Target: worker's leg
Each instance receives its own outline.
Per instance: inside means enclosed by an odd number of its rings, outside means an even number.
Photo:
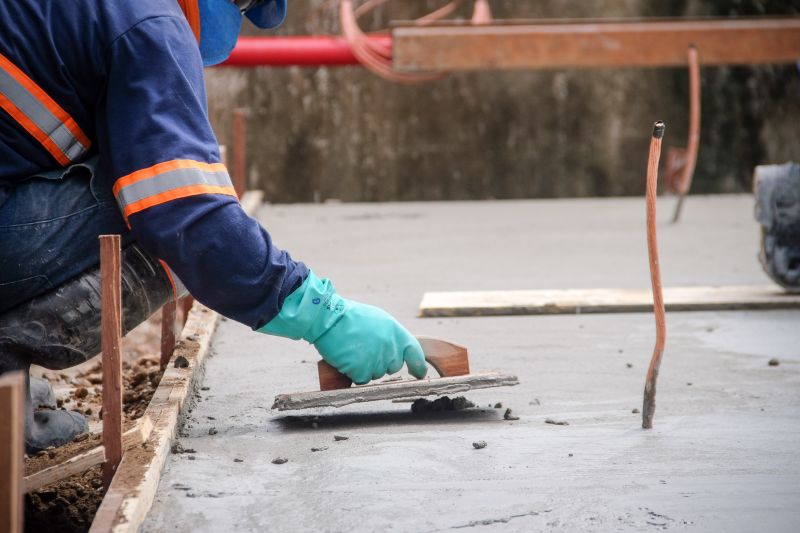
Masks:
[[[767,165],[756,167],[754,178],[754,189],[756,197],[756,217],[762,228],[762,243],[759,257],[764,269],[772,279],[789,291],[800,292],[800,164],[788,163],[783,165]]]
[[[0,373],[15,369],[28,369],[31,363],[57,370],[76,365],[97,354],[100,348],[100,288],[98,235],[120,233],[124,242],[122,275],[124,330],[128,331],[143,321],[165,303],[172,294],[169,280],[158,262],[133,242],[119,214],[110,191],[97,190],[92,186],[93,166],[77,166],[61,174],[31,179],[5,191],[0,209]],[[86,427],[82,416],[64,411],[43,411],[34,413],[34,407],[29,401],[26,419],[26,441],[30,450],[67,442]]]

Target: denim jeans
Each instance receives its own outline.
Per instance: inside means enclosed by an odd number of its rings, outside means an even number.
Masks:
[[[102,186],[95,172],[97,160],[93,159],[62,169],[36,175],[16,185],[0,185],[0,314],[23,302],[49,291],[99,264],[99,249],[98,236],[104,234],[121,234],[123,247],[133,241],[120,213],[110,188]]]

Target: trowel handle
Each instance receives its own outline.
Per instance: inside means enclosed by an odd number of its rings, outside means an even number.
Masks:
[[[466,375],[470,373],[468,353],[465,347],[439,339],[419,336],[417,338],[423,350],[427,362],[431,364],[441,377]],[[323,360],[318,362],[318,370],[320,386],[320,390],[324,391],[341,389],[350,387],[353,383],[348,377]]]

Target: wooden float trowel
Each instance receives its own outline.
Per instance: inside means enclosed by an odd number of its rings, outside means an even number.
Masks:
[[[289,410],[322,407],[339,407],[350,404],[373,401],[446,395],[476,389],[516,385],[520,382],[516,376],[497,371],[470,373],[470,369],[467,348],[439,339],[427,337],[417,337],[422,347],[426,360],[441,377],[435,378],[428,377],[424,379],[388,380],[353,387],[351,380],[324,361],[319,361],[318,366],[320,390],[316,391],[283,394],[276,396],[272,409]]]

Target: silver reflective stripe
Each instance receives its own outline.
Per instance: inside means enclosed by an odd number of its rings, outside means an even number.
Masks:
[[[0,67],[0,91],[7,98],[38,127],[41,131],[45,133],[70,161],[74,161],[87,151],[88,147],[83,146],[80,142],[58,118],[52,114],[50,110],[4,69]]]
[[[232,187],[231,181],[227,172],[223,170],[214,172],[210,172],[191,167],[177,169],[165,172],[148,179],[143,179],[121,188],[117,194],[117,200],[120,207],[123,211],[129,205],[146,198],[165,192],[187,186],[202,185]]]

